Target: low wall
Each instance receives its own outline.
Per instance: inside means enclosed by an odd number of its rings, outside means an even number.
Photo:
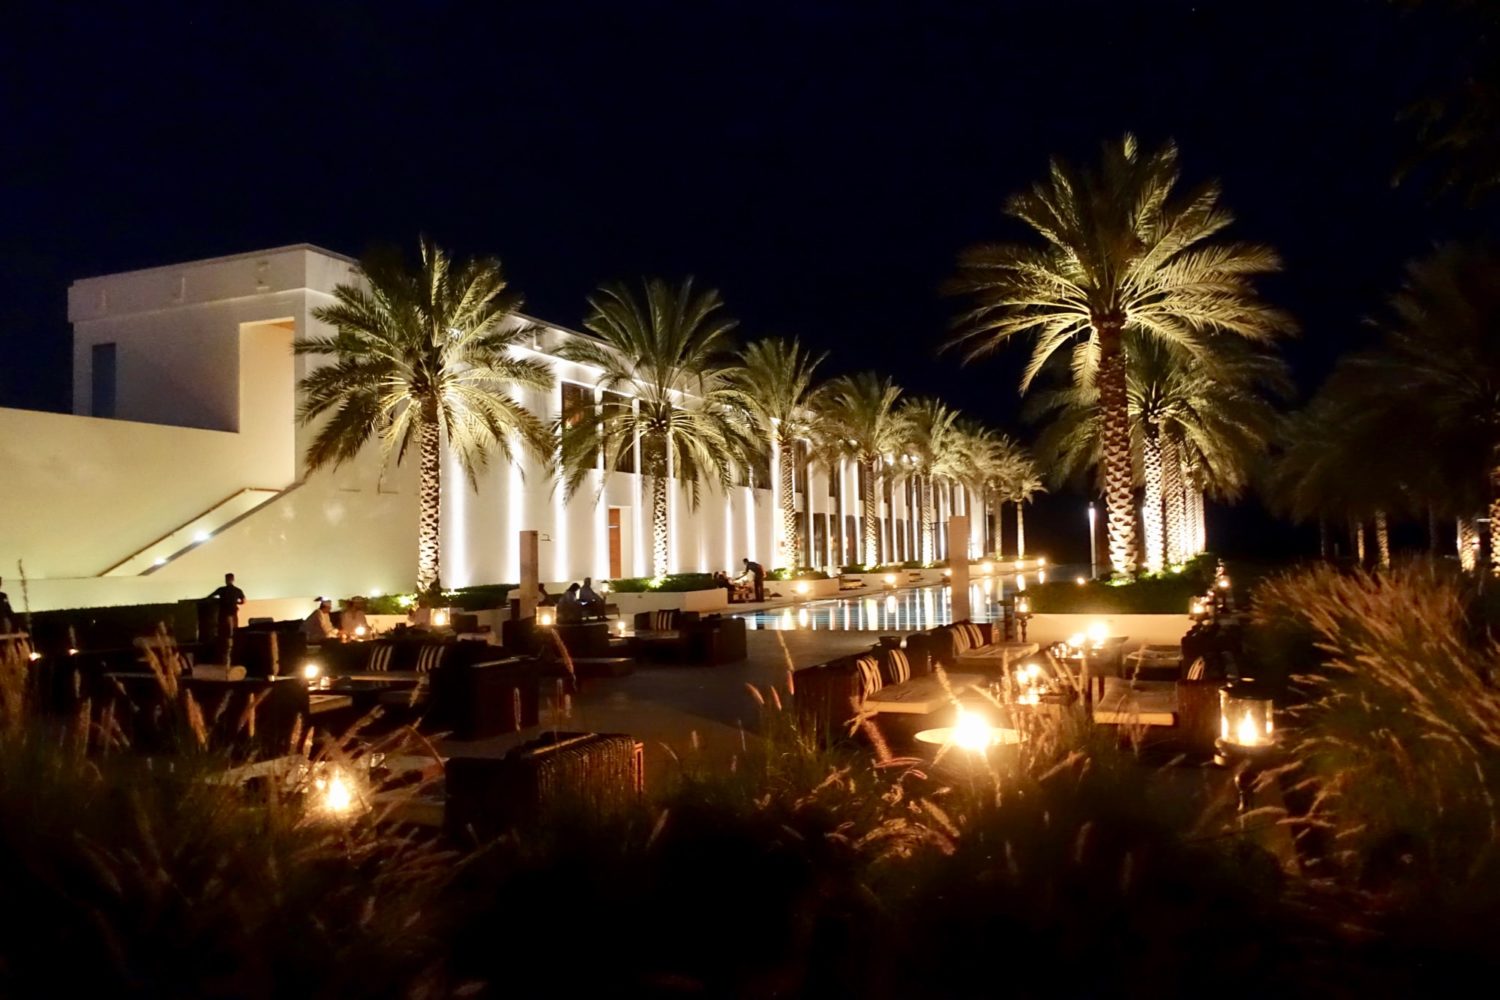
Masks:
[[[677,609],[688,611],[709,612],[725,611],[729,606],[726,591],[720,588],[710,590],[678,592],[651,591],[636,593],[612,593],[605,599],[618,607],[622,617],[627,617],[642,611]]]
[[[1028,640],[1045,644],[1063,641],[1073,635],[1086,632],[1091,623],[1103,621],[1111,634],[1127,636],[1126,648],[1131,649],[1145,643],[1178,644],[1193,622],[1186,614],[1035,614],[1028,623]]]

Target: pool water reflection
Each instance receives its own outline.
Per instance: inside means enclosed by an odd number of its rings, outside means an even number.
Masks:
[[[789,608],[748,612],[736,616],[746,620],[748,629],[861,630],[891,632],[920,630],[952,622],[951,587],[944,585],[884,591],[848,597],[813,601]],[[986,579],[970,583],[971,621],[988,622],[999,617],[1001,600],[1007,591],[999,582]]]

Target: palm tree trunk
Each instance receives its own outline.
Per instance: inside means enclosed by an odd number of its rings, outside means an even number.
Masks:
[[[1142,521],[1144,545],[1144,567],[1148,572],[1159,573],[1163,570],[1165,542],[1163,519],[1162,470],[1161,442],[1158,435],[1148,428],[1144,435],[1143,450],[1143,478],[1144,482],[1142,510]]]
[[[658,577],[665,576],[669,570],[669,560],[668,487],[668,477],[664,475],[655,475],[650,477],[652,512],[652,530],[653,576]]]
[[[434,415],[434,419],[424,419],[419,430],[419,521],[417,590],[424,594],[438,589],[440,582],[441,477],[440,472],[441,442],[440,429]]]
[[[1493,575],[1500,576],[1500,494],[1490,501],[1489,512],[1490,571]]]
[[[1186,500],[1184,490],[1181,462],[1175,441],[1169,435],[1162,439],[1162,488],[1165,506],[1165,535],[1166,559],[1169,564],[1175,565],[1185,562],[1187,558]]]
[[[933,508],[934,497],[930,474],[919,476],[918,487],[920,498],[922,538],[923,553],[922,558],[924,562],[932,562],[936,560],[935,518]]]
[[[880,562],[879,547],[878,497],[876,476],[880,459],[877,455],[875,459],[865,459],[866,487],[862,501],[863,527],[863,551],[862,560],[868,565],[874,565]]]
[[[1357,564],[1362,567],[1365,563],[1366,557],[1366,544],[1365,529],[1362,520],[1355,518],[1350,518],[1350,533],[1351,547],[1354,551]]]
[[[1205,498],[1202,490],[1195,487],[1190,489],[1189,495],[1192,502],[1194,514],[1193,519],[1193,555],[1198,555],[1207,551]]]
[[[1478,566],[1480,546],[1480,540],[1476,525],[1472,518],[1461,517],[1457,519],[1457,549],[1461,568],[1466,571],[1475,571]]]
[[[779,554],[783,561],[783,565],[794,570],[802,565],[800,557],[800,538],[797,528],[794,487],[795,477],[794,465],[796,449],[794,441],[780,441],[779,446],[779,485],[783,548]]]
[[[1326,561],[1329,557],[1329,538],[1326,519],[1320,515],[1317,522],[1319,537],[1319,556],[1321,560]]]
[[[1024,501],[1016,500],[1016,533],[1017,559],[1023,559],[1025,555],[1024,507]]]
[[[1109,557],[1113,576],[1129,577],[1134,569],[1133,561],[1137,549],[1126,372],[1121,326],[1118,322],[1106,321],[1096,324],[1099,356],[1096,378],[1102,421],[1102,443]]]
[[[840,458],[830,474],[835,476],[834,497],[835,513],[833,531],[830,532],[830,541],[834,549],[833,569],[837,574],[847,562],[843,485],[843,462]]]
[[[1391,557],[1388,519],[1386,514],[1382,509],[1375,512],[1374,521],[1379,564],[1382,569],[1389,569],[1391,564]]]

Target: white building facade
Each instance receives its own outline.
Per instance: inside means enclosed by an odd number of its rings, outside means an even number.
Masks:
[[[354,260],[315,247],[300,245],[75,281],[69,291],[69,317],[74,329],[73,415],[0,408],[0,573],[14,602],[36,610],[168,601],[205,594],[231,571],[252,598],[409,592],[415,580],[417,517],[415,462],[382,469],[374,446],[344,468],[308,473],[303,458],[311,433],[297,422],[297,382],[324,359],[292,354],[293,342],[332,332],[312,316],[339,284],[360,281]],[[442,580],[446,588],[519,580],[519,532],[539,532],[541,576],[550,586],[590,576],[603,580],[650,574],[650,494],[634,463],[593,473],[587,486],[570,499],[537,462],[491,463],[471,490],[451,454],[444,461]],[[786,562],[774,497],[766,488],[704,489],[695,509],[681,482],[669,496],[672,571],[736,570],[745,556],[772,568]],[[860,559],[863,478],[850,462],[832,471],[809,465],[803,456],[775,456],[769,483],[780,460],[796,460],[798,528],[810,565],[831,569]],[[543,420],[557,420],[565,408],[599,403],[592,370],[556,357],[560,345],[582,334],[545,324],[526,350],[547,361],[559,382],[551,391],[516,393]],[[893,474],[877,482],[881,562],[916,559],[920,520],[912,486]],[[938,538],[949,512],[965,513],[963,491],[939,491]],[[971,556],[996,548],[977,515],[971,518]]]

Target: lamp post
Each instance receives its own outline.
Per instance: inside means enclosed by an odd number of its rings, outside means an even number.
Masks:
[[[1094,502],[1090,501],[1088,505],[1088,519],[1089,527],[1091,579],[1097,579],[1098,575],[1096,534],[1097,528],[1097,510]]]
[[[1020,641],[1024,643],[1027,639],[1028,622],[1032,614],[1031,609],[1031,601],[1029,597],[1020,593],[1015,600],[1015,615],[1019,630]]]

